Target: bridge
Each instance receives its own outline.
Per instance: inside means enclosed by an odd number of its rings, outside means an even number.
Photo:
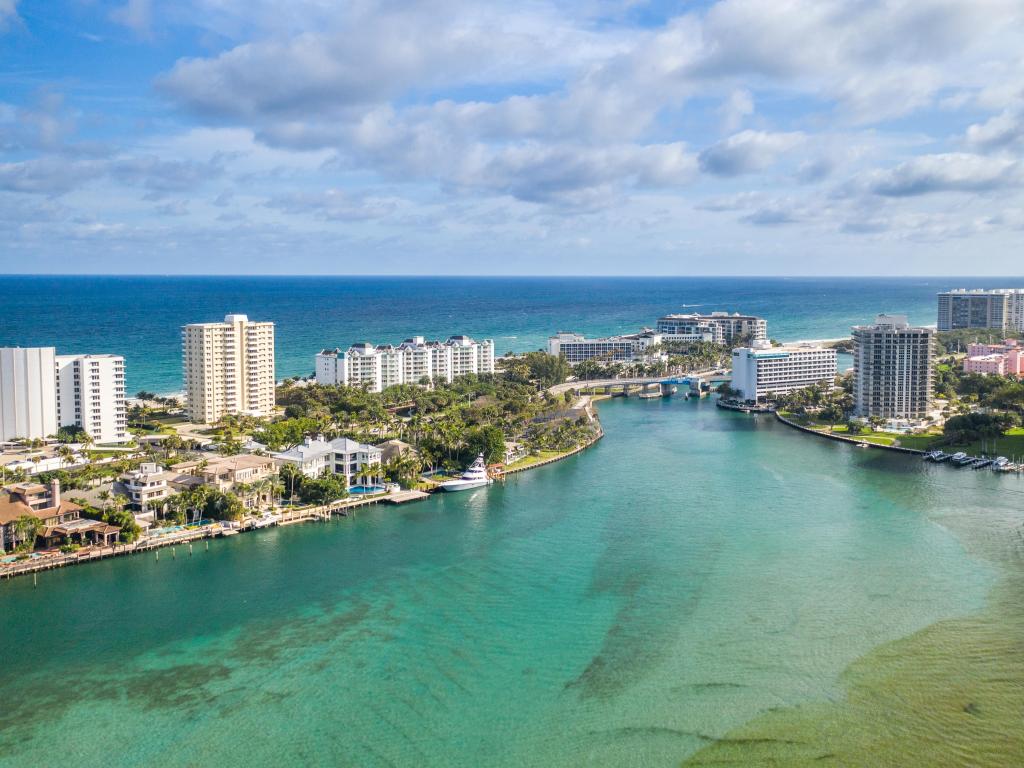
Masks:
[[[627,397],[632,389],[641,395],[656,396],[671,394],[667,387],[678,386],[687,387],[693,393],[700,393],[702,384],[730,381],[730,377],[719,370],[711,370],[684,375],[582,380],[568,382],[553,386],[549,390],[552,394],[557,395],[567,392],[580,392],[584,390],[603,390],[608,395],[620,389]]]

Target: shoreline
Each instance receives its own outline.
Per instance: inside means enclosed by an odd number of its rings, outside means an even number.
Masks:
[[[792,421],[781,415],[778,411],[774,411],[776,419],[792,428],[824,438],[849,443],[859,447],[876,448],[908,454],[925,455],[925,451],[889,445],[885,445],[843,436],[832,433],[823,432],[804,426]]]

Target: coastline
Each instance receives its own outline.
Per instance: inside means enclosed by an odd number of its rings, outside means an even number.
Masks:
[[[776,419],[788,426],[806,433],[812,434],[824,438],[848,443],[858,446],[881,449],[908,454],[923,455],[927,452],[920,450],[882,444],[846,437],[832,433],[823,432],[809,428],[792,421],[781,415],[778,411],[774,411]]]

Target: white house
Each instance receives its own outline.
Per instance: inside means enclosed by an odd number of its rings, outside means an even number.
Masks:
[[[344,475],[348,486],[357,484],[365,467],[372,465],[380,466],[382,462],[382,453],[379,448],[346,438],[339,438],[329,441],[318,438],[307,438],[303,443],[288,450],[272,454],[279,465],[292,464],[308,477],[319,477],[326,471],[338,475]]]

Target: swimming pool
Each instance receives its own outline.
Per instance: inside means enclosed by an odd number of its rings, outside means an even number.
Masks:
[[[385,487],[376,485],[371,486],[361,485],[356,485],[349,488],[350,494],[356,495],[361,494],[380,493],[385,491]]]

